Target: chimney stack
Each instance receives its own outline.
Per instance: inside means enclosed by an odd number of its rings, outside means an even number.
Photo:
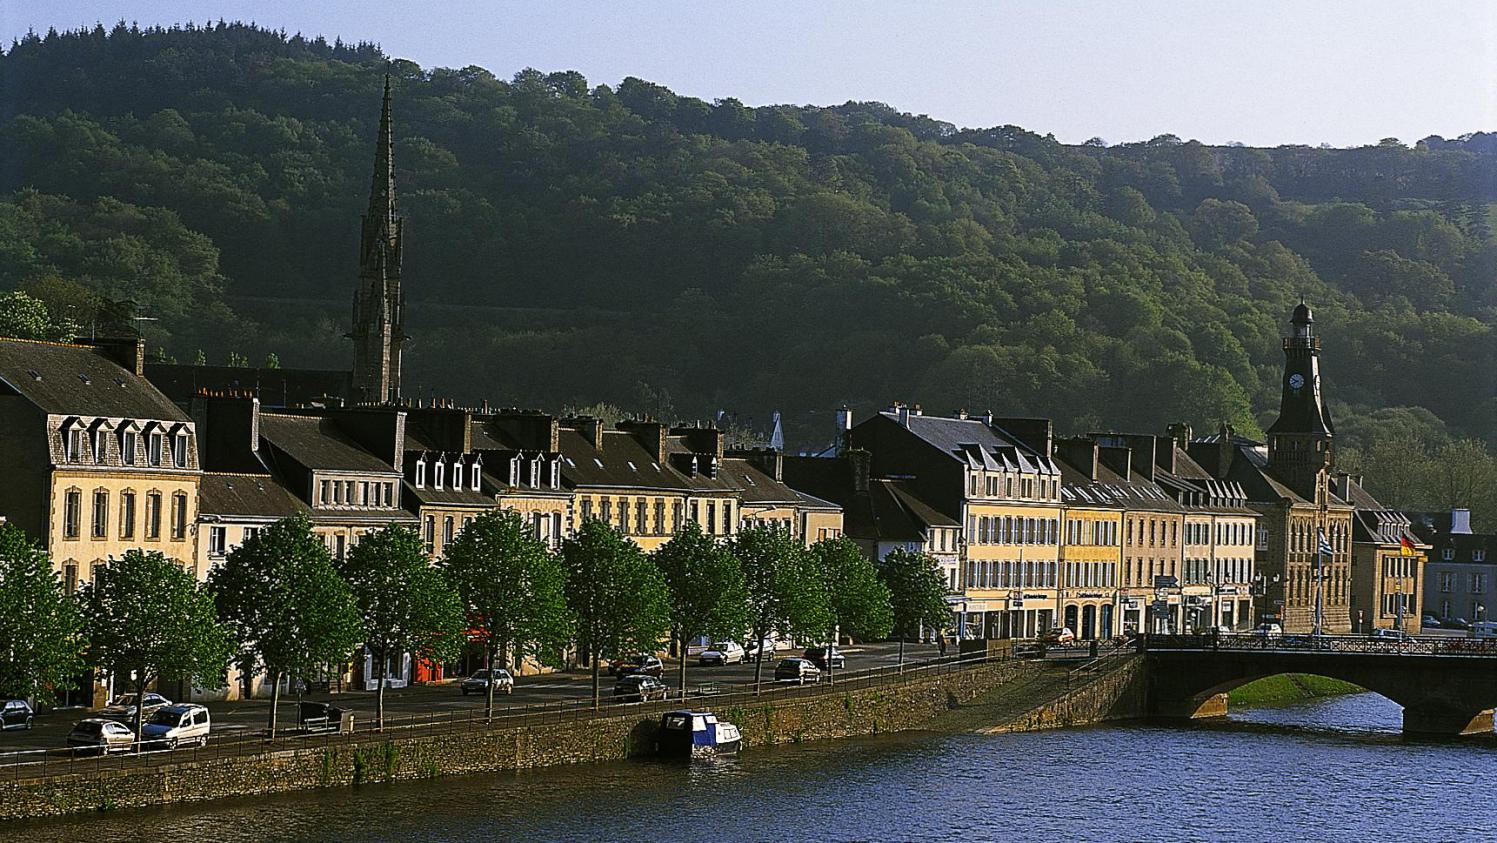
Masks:
[[[1472,530],[1470,522],[1470,510],[1466,508],[1452,509],[1451,516],[1451,525],[1450,534],[1468,535],[1472,534]]]
[[[871,460],[871,452],[865,449],[857,448],[848,450],[845,456],[849,463],[852,484],[854,493],[868,493],[870,486]]]

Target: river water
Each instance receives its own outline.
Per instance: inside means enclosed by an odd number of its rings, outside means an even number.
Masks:
[[[33,842],[90,840],[251,841],[530,841],[563,840],[691,841],[1198,840],[1363,840],[1382,835],[1421,840],[1497,840],[1492,788],[1497,784],[1497,738],[1408,742],[1399,736],[1399,707],[1371,693],[1285,706],[1234,713],[1227,722],[1183,727],[1143,724],[995,736],[917,733],[751,751],[736,757],[692,764],[642,761],[261,798],[0,828],[0,836]]]

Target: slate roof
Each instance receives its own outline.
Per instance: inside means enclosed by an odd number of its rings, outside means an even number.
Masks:
[[[908,430],[921,439],[941,451],[974,467],[995,470],[1006,468],[1054,475],[1060,472],[1050,459],[1036,452],[1017,440],[1004,437],[982,420],[953,418],[910,414],[908,421]],[[880,415],[903,426],[896,413],[884,410]]]
[[[352,399],[351,372],[334,370],[291,369],[156,363],[146,363],[145,376],[173,401],[184,404],[204,392],[212,394],[233,394],[258,397],[264,406],[277,407],[301,406],[328,396]]]
[[[393,467],[362,448],[340,431],[336,421],[316,416],[288,415],[263,412],[260,417],[260,434],[263,439],[308,469],[360,472],[394,473]]]
[[[309,508],[298,498],[268,475],[203,472],[199,495],[199,512],[205,516],[282,518],[311,512]]]
[[[561,428],[559,437],[563,458],[561,470],[564,482],[570,486],[604,486],[682,491],[688,488],[685,478],[668,466],[662,465],[628,432],[608,430],[603,432],[603,450],[595,449],[590,441],[575,429]]]
[[[1130,477],[1126,478],[1099,463],[1095,481],[1064,459],[1056,458],[1062,480],[1061,497],[1063,502],[1071,505],[1112,507],[1146,511],[1181,512],[1186,509],[1155,484]]]
[[[926,503],[906,480],[870,479],[867,492],[861,493],[854,488],[849,460],[837,457],[786,457],[786,476],[793,478],[794,488],[841,507],[843,511],[843,530],[849,537],[878,541],[923,541],[923,526],[958,527],[959,523]]]
[[[107,357],[95,348],[79,345],[0,338],[0,382],[48,414],[178,421],[190,421],[187,415],[151,384]]]
[[[414,484],[408,481],[403,481],[403,493],[407,501],[422,505],[453,505],[458,506],[493,507],[497,504],[492,496],[483,492],[473,491],[469,489],[455,490],[449,487],[440,490],[432,488],[429,484],[422,488],[416,488]]]

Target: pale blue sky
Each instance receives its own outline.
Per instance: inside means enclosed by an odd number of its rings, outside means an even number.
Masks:
[[[1427,135],[1497,129],[1497,2],[1345,0],[1013,2],[595,2],[465,2],[278,0],[223,2],[219,0],[0,0],[0,37],[8,41],[26,31],[133,20],[145,24],[239,18],[290,31],[379,42],[388,53],[429,67],[480,65],[505,78],[525,67],[580,70],[592,83],[614,84],[632,74],[705,99],[733,96],[753,105],[877,100],[964,126],[1015,124],[1074,143],[1098,135],[1112,142],[1141,140],[1166,132],[1210,142],[1366,144],[1391,135],[1410,142]]]

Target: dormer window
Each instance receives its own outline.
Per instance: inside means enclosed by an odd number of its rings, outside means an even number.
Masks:
[[[85,431],[80,427],[67,428],[64,435],[65,458],[67,462],[81,462],[87,446]]]
[[[172,449],[174,467],[183,468],[188,467],[188,434],[184,431],[180,431],[175,434]]]
[[[163,456],[165,447],[164,436],[161,432],[154,430],[148,434],[148,464],[152,466],[161,466],[163,461]]]
[[[121,461],[124,465],[134,465],[136,461],[136,452],[138,447],[139,433],[133,429],[125,429],[120,431],[119,442]]]
[[[560,462],[557,458],[550,461],[550,473],[549,486],[553,489],[560,489]]]
[[[541,457],[538,453],[533,459],[529,460],[528,483],[532,488],[539,488],[541,484],[540,467]]]
[[[104,461],[107,452],[106,439],[107,430],[103,424],[97,424],[90,432],[90,445],[93,461],[97,463]]]
[[[433,488],[439,491],[443,489],[445,469],[445,464],[439,460],[435,464],[433,470]]]
[[[421,489],[425,487],[426,483],[427,466],[424,457],[417,460],[415,470],[415,487]]]
[[[481,460],[475,459],[470,468],[470,488],[474,491],[481,491]]]

